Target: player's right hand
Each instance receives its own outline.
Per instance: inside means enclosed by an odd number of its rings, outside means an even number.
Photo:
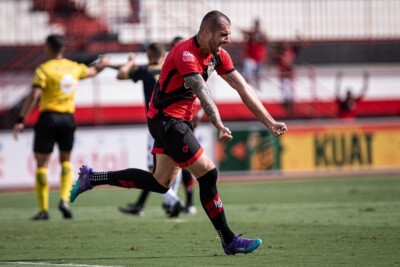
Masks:
[[[19,132],[21,132],[23,130],[24,126],[24,124],[22,123],[17,123],[14,125],[13,132],[13,136],[15,140],[18,140],[18,136]]]

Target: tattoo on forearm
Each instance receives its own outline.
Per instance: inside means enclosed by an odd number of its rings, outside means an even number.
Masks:
[[[210,91],[203,78],[198,74],[199,75],[188,76],[190,77],[185,78],[185,81],[189,87],[193,89],[199,99],[201,103],[201,105],[205,113],[209,119],[214,125],[218,122],[221,122],[221,120],[219,112],[211,96],[211,95]]]

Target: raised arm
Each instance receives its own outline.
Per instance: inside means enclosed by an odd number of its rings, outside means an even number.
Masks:
[[[339,71],[336,75],[335,82],[335,93],[336,99],[340,99],[340,92],[341,82],[343,74],[340,72]]]
[[[94,63],[88,67],[88,72],[86,77],[84,78],[87,78],[95,76],[99,73],[105,68],[107,67],[110,59],[108,58],[110,57],[105,57],[101,56],[98,61]]]
[[[202,108],[209,119],[215,126],[219,133],[219,140],[222,142],[228,142],[232,140],[232,136],[229,129],[223,125],[219,112],[213,100],[209,89],[206,83],[203,78],[200,74],[196,74],[184,78],[185,82],[189,87],[193,89],[200,101]]]
[[[129,74],[133,69],[137,68],[136,62],[135,55],[131,53],[128,58],[128,61],[118,69],[117,79],[122,80],[130,79],[129,78]]]
[[[359,97],[356,99],[362,99],[365,95],[368,89],[369,81],[369,74],[366,70],[366,72],[364,72],[363,77],[363,83]]]
[[[284,134],[287,130],[285,123],[280,122],[276,122],[263,105],[253,89],[250,87],[240,73],[236,71],[236,70],[221,77],[233,88],[237,91],[243,102],[247,107],[257,118],[261,122],[269,129],[274,136],[278,136]]]

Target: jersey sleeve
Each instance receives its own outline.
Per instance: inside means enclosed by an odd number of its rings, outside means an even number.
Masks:
[[[235,70],[232,60],[229,54],[223,49],[222,48],[220,55],[221,63],[220,65],[216,67],[216,72],[217,70],[218,75],[224,75],[229,73]]]
[[[39,66],[35,71],[32,83],[32,86],[44,88],[46,87],[47,78],[45,74],[41,68]]]
[[[174,53],[174,64],[179,74],[183,77],[185,77],[200,73],[198,60],[192,52],[187,50],[179,50]]]
[[[142,66],[137,69],[133,71],[129,72],[128,77],[129,75],[129,78],[135,82],[140,81],[138,80],[143,80],[144,68],[144,66],[143,68]]]
[[[87,77],[88,76],[88,72],[89,72],[88,68],[85,64],[81,64],[77,63],[77,66],[79,70],[79,77],[77,78],[82,79],[83,79]]]

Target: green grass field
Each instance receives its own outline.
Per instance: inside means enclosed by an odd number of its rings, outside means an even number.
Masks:
[[[34,222],[27,220],[37,212],[34,193],[0,193],[0,265],[13,266],[178,266],[400,266],[400,176],[390,177],[344,178],[296,181],[220,184],[219,188],[230,227],[236,232],[248,237],[259,237],[263,239],[263,245],[252,254],[231,256],[226,256],[221,248],[218,237],[199,204],[197,189],[195,198],[198,210],[198,215],[183,215],[175,220],[167,219],[161,209],[161,197],[153,194],[149,201],[144,218],[121,214],[116,207],[131,202],[139,191],[122,189],[96,189],[80,196],[73,205],[74,220],[64,221],[57,209],[58,192],[51,192],[50,220],[46,222]]]

